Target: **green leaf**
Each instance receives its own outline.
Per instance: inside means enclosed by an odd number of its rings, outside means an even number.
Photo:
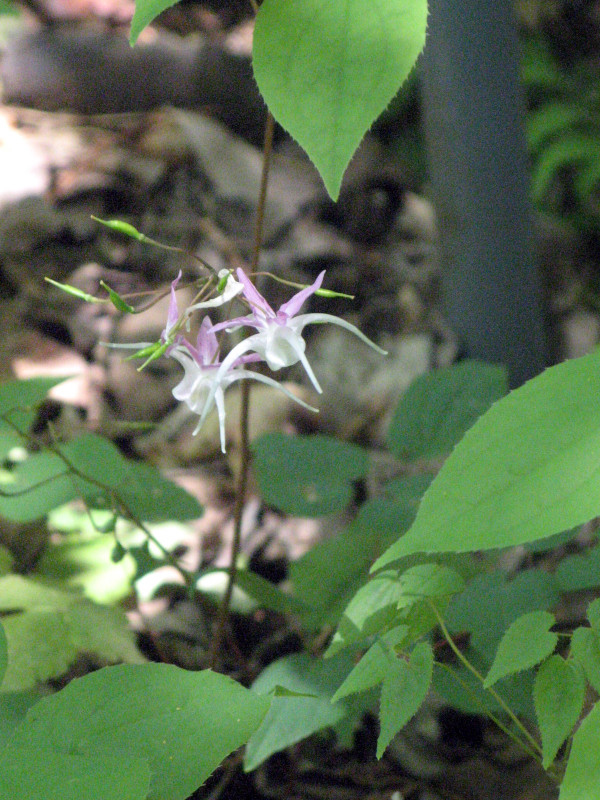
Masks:
[[[275,118],[304,148],[320,173],[330,196],[337,200],[344,170],[367,130],[392,99],[409,74],[424,44],[427,15],[427,0],[339,0],[332,2],[317,0],[264,0],[257,15],[253,48],[253,68],[258,87]]]
[[[48,692],[41,692],[37,690],[33,690],[25,692],[0,692],[0,752],[2,751],[12,735],[13,731],[24,718],[28,710],[44,696]]]
[[[556,646],[558,639],[558,635],[549,631],[555,621],[554,615],[546,611],[534,611],[523,615],[513,622],[504,635],[500,643],[492,666],[484,682],[484,688],[488,688],[502,678],[507,676],[530,668],[538,664],[551,654]]]
[[[600,546],[597,545],[585,552],[572,555],[562,559],[556,570],[555,575],[559,589],[563,592],[579,591],[596,588],[600,585]]]
[[[535,708],[542,739],[543,765],[546,769],[552,764],[560,747],[572,730],[582,711],[585,692],[585,682],[580,669],[565,661],[562,657],[555,655],[543,663],[537,673],[534,688],[534,696]]]
[[[277,660],[266,668],[252,686],[253,691],[263,694],[271,693],[278,685],[305,696],[278,696],[273,698],[271,706],[261,726],[248,742],[244,762],[245,771],[253,770],[274,753],[279,752],[312,734],[336,725],[347,715],[348,709],[344,703],[332,704],[331,700],[337,688],[351,669],[352,663],[350,655],[345,654],[329,660],[315,659],[307,654],[296,654]]]
[[[397,660],[393,648],[397,645],[401,644],[405,637],[408,630],[407,626],[401,625],[387,632],[368,649],[338,689],[332,699],[333,703],[352,694],[365,691],[374,687],[383,681],[387,673],[391,661]]]
[[[8,649],[6,635],[3,627],[0,622],[0,688],[1,686],[6,672],[8,661]]]
[[[0,415],[4,416],[8,411],[27,409],[39,405],[45,398],[49,390],[64,381],[65,377],[34,378],[26,380],[18,380],[10,381],[0,384]]]
[[[585,109],[571,103],[555,101],[546,103],[536,110],[529,113],[527,117],[527,136],[529,149],[534,152],[540,149],[548,139],[550,139],[564,131],[567,131],[587,117]]]
[[[165,10],[176,4],[179,0],[136,0],[134,14],[131,22],[130,35],[129,41],[132,47],[135,44],[141,32],[150,24]],[[118,220],[110,220],[106,221],[98,218],[93,219],[112,229],[136,239],[138,239],[139,233],[133,226]]]
[[[272,583],[256,573],[246,570],[239,570],[236,575],[236,586],[238,586],[258,603],[260,607],[272,610],[279,613],[298,613],[306,610],[304,604],[284,592]]]
[[[9,747],[0,756],[0,796],[17,800],[144,800],[148,795],[151,774],[147,761],[141,758],[121,757],[92,757],[75,754],[65,754],[46,751],[42,756],[38,750],[26,747]]]
[[[355,593],[366,580],[372,562],[393,540],[399,531],[407,530],[414,518],[419,500],[429,481],[427,477],[417,476],[406,480],[391,481],[385,488],[383,496],[375,498],[364,503],[352,524],[338,535],[315,546],[290,566],[290,577],[294,585],[295,596],[311,610],[302,614],[303,624],[310,629],[320,628],[324,624],[337,625],[340,615]]]
[[[422,641],[414,649],[408,662],[403,660],[392,662],[383,682],[380,707],[380,731],[377,744],[377,758],[381,758],[385,750],[398,731],[402,729],[416,713],[426,697],[431,682],[433,670],[433,653],[430,644]]]
[[[600,636],[597,631],[589,628],[579,627],[573,631],[571,642],[571,654],[581,665],[591,686],[597,691],[600,691]]]
[[[560,789],[559,800],[596,800],[600,795],[600,749],[598,745],[600,738],[600,704],[597,703],[583,721],[574,735],[571,749],[563,781]]]
[[[169,520],[185,521],[202,517],[203,509],[198,500],[182,487],[165,477],[154,467],[146,463],[127,461],[127,476],[118,489],[119,497],[125,502],[127,511],[132,513],[134,518],[147,522],[159,522]]]
[[[415,380],[401,399],[392,419],[388,434],[388,443],[391,452],[400,459],[410,461],[448,454],[477,419],[508,391],[506,369],[474,361],[466,361],[459,364],[423,375]]]
[[[531,175],[531,188],[532,196],[535,202],[542,204],[551,188],[553,182],[559,172],[566,168],[582,167],[596,163],[600,157],[600,142],[596,134],[574,130],[547,145],[533,165]]]
[[[54,589],[34,580],[15,575],[0,577],[0,612],[9,612],[3,621],[8,644],[8,666],[2,687],[3,691],[19,691],[35,687],[38,683],[64,674],[80,653],[88,653],[105,662],[125,661],[138,663],[144,660],[135,644],[135,638],[122,611],[93,604],[78,595]]]
[[[590,354],[552,367],[496,403],[468,432],[447,460],[425,494],[412,528],[376,562],[373,569],[379,569],[411,553],[480,550],[506,547],[537,540],[576,526],[600,513],[600,408],[597,401],[600,391],[600,349]]]
[[[39,760],[47,753],[115,760],[146,759],[152,775],[148,800],[184,800],[206,779],[228,754],[246,742],[262,721],[271,701],[247,690],[229,678],[209,671],[189,672],[170,665],[147,664],[139,666],[108,667],[71,682],[66,688],[36,704],[15,732],[10,745],[35,750]]]
[[[253,446],[254,461],[262,495],[266,502],[289,514],[297,516],[316,517],[344,509],[352,499],[354,481],[364,476],[368,469],[367,453],[362,448],[322,435],[294,437],[273,433],[262,436]]]

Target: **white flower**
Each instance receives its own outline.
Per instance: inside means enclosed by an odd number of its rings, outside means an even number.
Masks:
[[[226,449],[224,392],[234,382],[243,379],[253,379],[278,389],[291,399],[312,411],[318,411],[294,395],[281,385],[270,378],[243,368],[243,364],[260,360],[260,356],[252,353],[232,360],[224,371],[218,359],[218,342],[209,318],[205,317],[200,327],[196,348],[182,338],[169,350],[168,355],[178,361],[184,369],[184,377],[172,392],[175,399],[185,402],[192,411],[201,417],[193,433],[197,434],[211,410],[216,406],[219,422],[221,448],[224,453]]]
[[[218,272],[219,281],[218,288],[223,287],[218,296],[206,301],[199,302],[190,306],[186,309],[185,315],[188,316],[195,310],[219,307],[227,303],[232,300],[243,291],[243,285],[234,278],[232,273],[229,270],[223,269]]]

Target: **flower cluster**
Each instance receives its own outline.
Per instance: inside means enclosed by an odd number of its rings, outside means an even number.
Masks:
[[[178,361],[184,369],[184,376],[173,390],[173,396],[186,404],[200,418],[193,434],[199,431],[210,412],[216,407],[219,421],[221,449],[226,452],[224,392],[237,380],[252,379],[277,388],[293,400],[311,411],[318,411],[291,393],[281,384],[269,377],[247,368],[250,363],[265,362],[273,372],[300,362],[316,391],[321,393],[322,389],[305,355],[306,344],[302,335],[306,325],[317,323],[330,323],[343,327],[382,354],[387,353],[373,343],[354,326],[333,315],[318,313],[298,314],[305,301],[320,289],[326,272],[321,273],[313,284],[302,289],[276,311],[269,304],[241,269],[237,269],[237,280],[227,270],[219,273],[218,295],[214,298],[193,304],[180,315],[177,302],[176,291],[182,273],[171,283],[171,293],[166,325],[162,333],[160,343],[141,343],[120,346],[138,348],[137,356],[153,358],[164,354]],[[251,313],[214,325],[206,315],[201,322],[196,344],[192,345],[180,330],[188,328],[191,313],[221,306],[237,298],[246,304]],[[219,344],[217,333],[224,331],[229,334],[244,328],[252,328],[257,331],[234,346],[221,362],[219,356]]]

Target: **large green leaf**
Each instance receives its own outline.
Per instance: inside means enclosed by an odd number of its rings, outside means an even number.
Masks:
[[[534,688],[534,700],[542,741],[544,768],[548,768],[553,762],[558,750],[572,730],[582,711],[585,692],[585,682],[581,671],[578,667],[565,661],[562,657],[554,655],[542,664],[536,677]]]
[[[277,121],[301,144],[317,167],[332,198],[337,199],[344,170],[367,130],[392,99],[407,77],[424,45],[427,14],[427,0],[268,0],[264,0],[258,12],[254,35],[253,58],[254,73],[261,93]]]
[[[42,681],[63,675],[80,653],[88,653],[105,662],[125,661],[139,663],[143,658],[137,649],[134,636],[122,611],[97,605],[76,594],[55,589],[34,580],[15,575],[0,577],[0,612],[8,612],[3,621],[8,643],[8,666],[2,687],[3,691],[19,691],[32,688]]]
[[[10,745],[36,751],[36,764],[42,764],[46,753],[51,760],[55,754],[106,758],[126,762],[132,758],[147,760],[152,775],[148,800],[184,800],[204,781],[229,753],[241,746],[259,726],[271,701],[245,689],[229,678],[209,671],[189,672],[170,665],[147,664],[145,665],[108,667],[73,681],[62,691],[37,703],[16,730]]]
[[[373,569],[379,569],[411,553],[477,550],[506,547],[540,539],[578,525],[600,514],[600,349],[588,355],[550,368],[497,403],[475,423],[449,457],[424,496],[412,528],[376,562]]]
[[[512,623],[502,638],[492,666],[484,682],[484,688],[488,688],[502,678],[535,666],[552,653],[558,641],[558,635],[549,631],[555,621],[554,615],[546,611],[533,611],[521,616]]]
[[[367,453],[360,447],[322,435],[293,437],[271,432],[260,438],[253,446],[254,459],[261,492],[266,502],[290,514],[298,516],[315,517],[342,510],[352,499],[353,482],[365,475],[368,469]]]
[[[474,361],[466,361],[456,365],[429,373],[416,379],[401,399],[392,419],[388,434],[389,447],[392,453],[401,459],[410,461],[448,454],[477,419],[508,391],[506,372],[503,368]]]
[[[390,664],[382,688],[380,710],[380,731],[377,744],[377,759],[381,757],[395,734],[405,726],[418,710],[425,698],[431,683],[433,668],[433,653],[429,642],[420,642],[414,649],[408,661],[398,659]]]
[[[592,710],[583,721],[574,736],[571,750],[559,796],[559,800],[596,800],[600,795],[600,748],[597,744],[600,740],[600,704],[596,704]]]
[[[296,654],[278,660],[267,667],[252,686],[253,690],[262,694],[274,691],[279,686],[292,692],[308,696],[275,696],[263,723],[250,740],[246,749],[244,764],[246,771],[253,770],[271,755],[323,729],[334,726],[346,716],[348,709],[344,702],[332,704],[331,700],[337,688],[344,680],[352,666],[351,656],[343,654],[327,661],[313,658],[307,654]]]
[[[41,758],[38,749],[9,746],[0,756],[0,796],[14,800],[146,800],[150,781],[150,771],[148,763],[144,759],[127,757],[93,757],[65,753],[45,752]]]

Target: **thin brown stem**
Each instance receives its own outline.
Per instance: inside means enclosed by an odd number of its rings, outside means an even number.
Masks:
[[[234,531],[228,573],[227,587],[221,603],[209,658],[211,669],[216,667],[228,620],[230,605],[237,572],[237,564],[241,546],[242,530],[242,518],[246,495],[250,462],[249,431],[250,387],[248,380],[241,380],[240,438],[240,465],[236,488],[236,496],[234,514]],[[270,158],[272,150],[274,123],[272,115],[268,111],[265,129],[261,181],[254,235],[254,243],[251,272],[257,271],[262,244],[264,217],[267,193]]]

